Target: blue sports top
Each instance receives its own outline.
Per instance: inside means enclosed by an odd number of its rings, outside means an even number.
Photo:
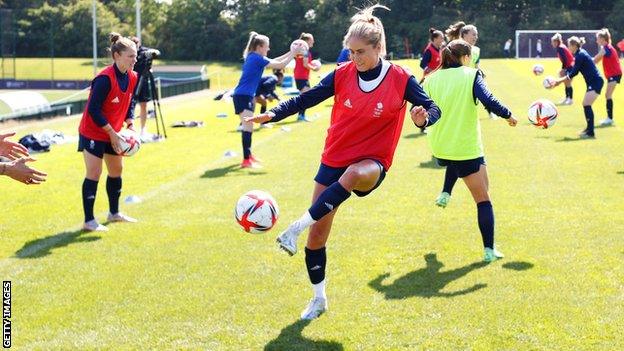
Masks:
[[[349,61],[349,49],[347,48],[343,48],[340,52],[338,57],[337,59],[337,63],[340,63]]]
[[[100,127],[102,127],[109,123],[105,116],[102,113],[102,106],[111,89],[111,83],[109,77],[105,75],[100,75],[93,80],[91,88],[92,91],[88,106],[88,111],[96,124]],[[121,73],[115,63],[113,64],[118,84],[121,90],[125,92],[128,88],[129,81],[128,72]],[[136,100],[132,98],[127,114],[126,119],[134,119],[134,109]]]
[[[259,84],[265,67],[270,63],[269,59],[255,52],[249,52],[243,64],[241,77],[237,86],[234,91],[233,95],[244,95],[253,97]]]
[[[315,106],[335,94],[334,85],[334,70],[322,79],[320,83],[311,89],[300,95],[283,102],[271,110],[275,115],[271,122],[276,122],[289,116],[301,110]],[[440,118],[441,112],[430,97],[429,98],[413,76],[411,76],[408,81],[404,95],[405,100],[415,105],[424,107],[429,113],[428,121],[427,125],[432,125]],[[365,81],[370,81],[376,79],[381,74],[382,68],[381,61],[376,67],[368,71],[362,72],[358,72],[358,76]]]
[[[255,93],[256,96],[260,95],[269,96],[267,95],[275,96],[275,90],[278,80],[278,78],[274,75],[261,76],[260,82]]]
[[[588,54],[586,50],[579,48],[575,54],[575,62],[573,66],[567,70],[567,75],[570,79],[577,75],[580,72],[588,85],[602,80],[597,67],[593,61],[593,58]]]

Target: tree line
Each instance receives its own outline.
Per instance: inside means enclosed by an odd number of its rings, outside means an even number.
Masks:
[[[335,60],[342,45],[342,39],[349,25],[349,19],[357,10],[371,4],[370,0],[175,0],[171,1],[141,0],[142,37],[144,45],[161,49],[164,59],[205,61],[210,60],[239,62],[250,31],[255,31],[271,37],[271,57],[286,52],[291,41],[304,32],[313,33],[316,42],[314,50],[317,56],[329,61]],[[598,29],[607,26],[617,42],[624,34],[624,0],[379,0],[380,3],[390,8],[390,12],[381,10],[376,14],[382,19],[386,31],[388,50],[397,56],[420,53],[428,41],[428,28],[433,27],[444,30],[450,24],[460,20],[474,24],[479,28],[482,57],[502,57],[502,45],[509,38],[514,38],[515,29]],[[14,54],[19,57],[90,57],[92,53],[92,0],[0,0],[0,48],[4,56]],[[135,35],[135,0],[101,0],[96,2],[97,12],[97,43],[99,56],[105,56],[108,45],[108,33],[114,30],[126,35]]]

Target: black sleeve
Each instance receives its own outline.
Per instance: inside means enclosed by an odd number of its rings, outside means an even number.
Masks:
[[[281,103],[270,111],[275,114],[271,121],[272,122],[277,122],[301,110],[307,109],[320,103],[335,94],[334,89],[334,71],[333,71],[322,79],[320,83],[311,89],[299,95]]]
[[[477,99],[490,111],[503,118],[508,119],[513,114],[510,110],[497,100],[489,90],[482,76],[478,73],[476,76],[475,81],[473,85],[473,97],[475,100]]]
[[[412,108],[415,106],[422,106],[427,110],[428,114],[428,119],[426,125],[422,127],[433,125],[441,116],[441,111],[431,98],[425,93],[421,85],[420,86],[413,75],[409,79],[405,90],[404,99],[412,104]]]
[[[134,112],[136,103],[136,99],[132,98],[131,99],[131,100],[126,117],[126,120],[129,119],[133,120],[134,118]]]
[[[110,79],[107,76],[103,75],[95,78],[92,83],[89,103],[88,107],[88,111],[96,125],[103,127],[109,123],[105,116],[102,113],[102,106],[104,102],[110,91],[111,87]]]
[[[424,70],[428,65],[431,59],[431,52],[428,50],[426,50],[423,55],[420,63],[420,67]]]

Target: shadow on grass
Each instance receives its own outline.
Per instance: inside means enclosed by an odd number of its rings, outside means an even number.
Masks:
[[[51,251],[58,248],[65,247],[71,244],[78,243],[93,242],[101,239],[101,236],[81,236],[89,232],[82,230],[67,232],[63,232],[42,238],[26,242],[22,248],[15,252],[15,257],[26,259],[35,258],[40,258],[51,254]]]
[[[617,174],[624,175],[624,171],[618,171]]]
[[[340,343],[333,341],[327,341],[323,340],[317,341],[305,338],[302,334],[303,329],[312,321],[309,320],[299,320],[282,329],[278,337],[267,344],[264,349],[266,351],[278,351],[285,350],[292,351],[299,350],[303,351],[312,350],[333,350],[335,351],[344,350],[344,347]]]
[[[596,140],[594,139],[583,139],[579,137],[573,138],[569,137],[566,137],[556,140],[556,142],[573,142],[577,141],[592,140]]]
[[[424,133],[422,133],[418,132],[420,133],[415,133],[409,134],[403,137],[405,139],[414,139],[422,137],[427,135]]]
[[[440,166],[437,161],[433,158],[431,160],[424,162],[420,162],[419,165],[420,168],[441,169],[444,169],[444,167]]]
[[[207,170],[201,176],[201,178],[216,178],[226,176],[229,174],[236,175],[262,175],[267,173],[265,171],[253,170],[249,170],[241,168],[239,164],[234,164],[225,167]]]
[[[522,271],[530,269],[534,267],[534,264],[533,264],[529,262],[516,261],[512,261],[514,262],[509,262],[502,265],[503,268],[518,271]]]
[[[476,284],[469,288],[452,292],[442,292],[441,290],[450,283],[466,275],[472,271],[486,266],[488,264],[483,261],[473,263],[466,266],[443,272],[440,271],[444,264],[438,260],[436,253],[430,253],[424,256],[426,263],[426,267],[409,273],[397,279],[390,285],[382,285],[383,280],[390,276],[390,273],[383,274],[368,283],[370,287],[385,294],[385,299],[402,299],[417,296],[427,298],[438,297],[451,298],[456,296],[463,295],[485,288],[488,284]]]

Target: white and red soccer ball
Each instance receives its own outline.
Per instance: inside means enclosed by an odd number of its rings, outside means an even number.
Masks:
[[[119,132],[119,134],[125,139],[121,143],[121,147],[122,151],[120,155],[125,156],[131,156],[135,154],[139,151],[141,144],[140,140],[138,136],[133,130],[126,129]]]
[[[308,43],[301,39],[297,39],[292,42],[290,46],[290,51],[294,53],[296,55],[304,55],[309,49]]]
[[[544,99],[539,99],[531,104],[528,111],[528,118],[531,124],[537,127],[540,127],[545,129],[551,127],[555,124],[558,115],[558,111],[556,107],[551,101]]]
[[[555,83],[555,78],[551,76],[547,76],[543,81],[543,85],[546,89],[550,89],[554,87]]]
[[[544,68],[541,64],[537,64],[533,66],[533,71],[534,75],[538,76],[544,73]]]
[[[240,197],[236,205],[235,212],[235,218],[244,231],[250,233],[262,233],[270,230],[279,218],[279,209],[276,201],[269,193],[258,190],[253,190],[246,193]]]

